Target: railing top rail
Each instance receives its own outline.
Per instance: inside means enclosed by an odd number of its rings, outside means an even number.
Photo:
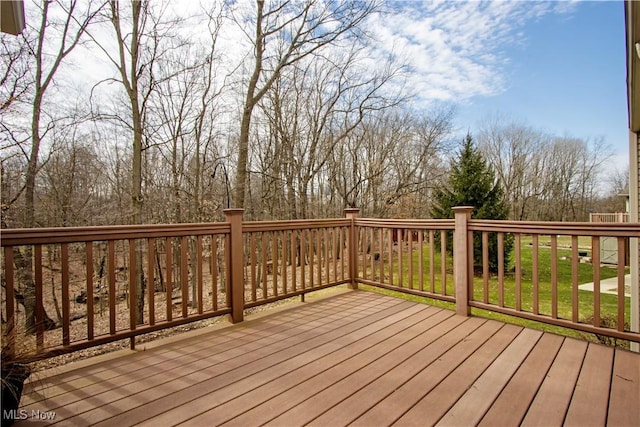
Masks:
[[[366,218],[359,218],[355,220],[355,225],[361,226],[378,227],[395,228],[418,229],[435,229],[439,230],[446,229],[454,230],[455,223],[453,219],[388,219]]]
[[[190,235],[225,234],[230,233],[230,224],[226,222],[218,222],[214,223],[198,223],[135,225],[96,226],[80,227],[25,228],[21,229],[4,229],[0,231],[1,247],[22,245],[64,243],[162,237],[172,237]],[[265,221],[243,222],[243,231],[250,232],[271,231],[348,226],[351,220],[344,218],[336,218],[334,219],[299,220]]]
[[[243,223],[243,232],[251,232],[274,231],[300,229],[302,229],[336,227],[342,227],[350,225],[350,220],[346,218],[335,218],[331,219],[292,220],[256,221],[248,221]]]
[[[2,247],[24,245],[82,242],[163,237],[175,237],[193,235],[226,234],[230,233],[230,225],[226,222],[215,222],[217,223],[177,224],[125,225],[107,226],[75,227],[37,228],[11,229],[4,229],[0,231],[0,242]]]
[[[640,223],[600,223],[578,222],[516,221],[492,220],[487,220],[471,219],[468,224],[470,230],[476,231],[506,232],[528,234],[559,235],[613,236],[626,237],[640,237]]]

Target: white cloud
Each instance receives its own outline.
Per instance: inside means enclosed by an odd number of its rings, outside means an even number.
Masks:
[[[409,85],[423,102],[440,101],[463,101],[475,96],[497,94],[505,90],[505,77],[509,61],[505,49],[523,44],[523,26],[530,21],[551,13],[567,13],[573,10],[575,3],[557,2],[501,1],[493,2],[469,1],[422,2],[396,2],[391,4],[389,11],[371,17],[368,25],[377,41],[371,47],[371,57],[374,62],[393,54],[405,59],[410,69]]]
[[[505,49],[518,46],[524,41],[524,24],[548,14],[569,13],[575,8],[575,2],[498,1],[493,2],[444,0],[446,1],[397,1],[386,4],[388,10],[370,17],[366,25],[376,40],[369,46],[368,63],[363,65],[363,69],[377,69],[391,57],[402,58],[408,64],[407,81],[397,85],[398,92],[403,87],[410,87],[424,104],[447,102],[462,102],[476,96],[489,96],[505,91],[509,62]],[[251,45],[241,25],[226,18],[219,36],[217,48],[220,56],[216,71],[221,79],[228,75],[233,75],[225,83],[238,81],[246,77],[246,65],[251,65]],[[74,62],[71,79],[89,91],[97,81],[118,77],[113,67],[98,49],[81,47],[69,58]],[[176,0],[168,3],[168,14],[181,15],[187,19],[182,34],[193,43],[209,44],[203,9],[221,7],[218,0]],[[243,14],[250,15],[255,6],[251,0],[229,1],[233,11],[232,16],[241,22]],[[107,23],[92,30],[111,52],[116,52],[111,29]],[[100,85],[100,92],[106,96],[121,90],[117,85]],[[27,2],[27,8],[33,7],[33,3]]]

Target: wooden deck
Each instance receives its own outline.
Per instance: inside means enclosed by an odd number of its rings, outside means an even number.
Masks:
[[[49,424],[31,419],[33,411],[55,413],[55,422],[61,425],[157,426],[180,425],[202,426],[219,425],[329,426],[434,425],[640,425],[640,355],[476,317],[462,317],[446,310],[364,291],[353,291],[295,307],[249,321],[149,348],[38,379],[23,399],[29,419],[16,425]]]

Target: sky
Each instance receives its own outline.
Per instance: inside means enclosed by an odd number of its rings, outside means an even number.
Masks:
[[[413,77],[418,85],[423,84],[428,98],[440,98],[458,105],[455,122],[460,133],[472,132],[492,115],[506,115],[514,120],[555,135],[591,139],[602,138],[614,153],[613,165],[620,170],[628,166],[628,150],[624,11],[622,1],[598,2],[559,2],[505,1],[491,4],[476,2],[443,2],[418,18],[414,15],[395,29],[395,35],[411,32],[406,22],[414,21],[416,35],[422,38],[412,52],[431,52],[441,58],[437,60],[425,56],[420,60],[411,55],[418,69],[423,60],[423,72]],[[439,75],[430,75],[440,67]],[[439,3],[428,2],[428,8]],[[420,74],[428,76],[419,82]],[[454,76],[446,83],[447,76]],[[436,86],[428,81],[441,83]]]
[[[593,138],[602,137],[612,148],[616,156],[617,164],[623,163],[628,164],[628,147],[624,16],[622,2],[584,2],[577,5],[571,12],[561,15],[552,14],[544,16],[538,22],[530,22],[521,30],[526,38],[524,48],[516,47],[509,50],[511,66],[506,73],[507,84],[503,92],[494,96],[473,99],[459,110],[460,118],[472,121],[482,117],[485,111],[496,111],[507,112],[525,120],[535,127],[546,129],[555,134],[563,134],[583,138]]]
[[[407,86],[415,90],[417,106],[428,108],[437,104],[453,105],[457,108],[454,120],[458,137],[462,138],[467,131],[476,132],[491,116],[505,115],[518,122],[557,136],[590,139],[602,138],[614,154],[613,164],[620,170],[628,166],[628,151],[624,14],[623,1],[581,1],[567,0],[551,1],[513,0],[491,1],[433,0],[384,0],[385,12],[370,17],[365,25],[374,37],[369,57],[372,66],[385,63],[387,57],[392,56],[408,64]],[[245,48],[238,48],[244,35],[235,24],[228,24],[221,33],[227,45],[229,70],[247,58]],[[189,9],[196,14],[200,7],[211,7],[213,0],[201,0],[201,5],[192,0],[176,0],[170,4],[181,10]],[[84,64],[88,75],[113,75],[113,71],[105,61],[95,67],[87,67],[87,58],[83,56],[77,65]],[[238,0],[235,4],[251,9],[255,7],[252,0]]]

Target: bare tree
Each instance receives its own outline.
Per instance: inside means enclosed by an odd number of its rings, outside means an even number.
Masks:
[[[549,137],[543,133],[523,124],[512,121],[502,116],[496,116],[487,121],[481,128],[478,137],[480,149],[496,173],[497,177],[505,191],[505,195],[509,204],[511,217],[520,220],[527,220],[532,214],[529,205],[537,198],[543,196],[544,190],[542,185],[544,174],[548,171],[546,153],[550,143]]]
[[[340,209],[346,206],[356,206],[364,208],[364,214],[382,217],[394,216],[399,217],[427,215],[431,190],[438,182],[438,177],[446,172],[441,163],[448,143],[452,126],[453,109],[437,108],[432,111],[419,113],[412,112],[380,111],[368,116],[361,128],[356,132],[342,145],[335,150],[334,157],[330,163],[329,181],[331,189],[337,193],[341,201]]]
[[[154,125],[154,137],[158,142],[152,149],[158,156],[150,162],[155,166],[149,169],[148,176],[152,175],[153,189],[148,189],[147,196],[150,206],[167,206],[162,209],[153,209],[161,214],[157,219],[167,222],[201,221],[205,218],[202,211],[205,177],[214,175],[215,161],[218,157],[215,142],[215,119],[217,100],[223,85],[216,73],[217,54],[216,49],[217,39],[222,23],[223,8],[207,10],[209,36],[202,46],[193,41],[174,39],[175,48],[158,59],[157,64],[159,71],[157,87],[149,99],[149,119],[158,121]],[[191,299],[193,306],[197,306],[197,277],[192,274]],[[161,174],[154,174],[153,170],[157,171],[170,170],[170,182]],[[195,259],[195,241],[190,241],[191,258]],[[179,257],[179,247],[175,246],[175,260]],[[176,274],[180,276],[181,265],[176,265]]]
[[[28,96],[32,87],[31,80],[31,71],[32,62],[26,59],[30,52],[29,47],[30,43],[19,40],[12,36],[2,33],[0,36],[0,59],[2,66],[0,69],[0,118],[15,103]]]
[[[124,1],[109,0],[107,17],[115,34],[116,52],[111,51],[106,43],[92,36],[94,41],[115,68],[119,77],[114,79],[121,84],[125,92],[128,114],[122,115],[114,113],[108,116],[122,125],[131,132],[131,141],[130,224],[139,224],[143,222],[143,152],[151,143],[151,136],[153,129],[149,127],[148,108],[149,99],[157,88],[158,83],[158,72],[156,65],[159,59],[175,48],[176,44],[169,43],[181,18],[166,14],[167,2],[152,2],[145,0],[131,0],[127,7]],[[137,274],[135,286],[137,290],[136,313],[136,321],[142,324],[144,307],[144,272],[142,266],[141,247],[136,250],[136,268]]]
[[[209,37],[202,46],[177,39],[184,49],[177,48],[158,60],[158,67],[163,74],[159,76],[156,90],[149,100],[149,116],[156,120],[154,136],[158,141],[154,148],[160,151],[160,162],[167,163],[171,174],[171,184],[163,192],[162,197],[168,189],[171,195],[166,211],[172,213],[171,217],[162,218],[163,221],[179,222],[188,221],[199,221],[203,219],[201,209],[204,191],[203,187],[205,171],[211,176],[214,161],[219,157],[215,149],[216,132],[215,121],[217,112],[217,100],[224,84],[216,73],[217,52],[215,50],[222,22],[222,9],[208,11]]]
[[[11,137],[16,142],[28,142],[28,148],[20,147],[26,159],[24,178],[24,215],[20,225],[24,227],[33,227],[37,225],[35,216],[36,178],[40,169],[41,145],[56,123],[56,115],[51,111],[45,111],[45,100],[64,61],[80,43],[89,25],[101,9],[103,5],[90,2],[81,3],[76,0],[62,1],[49,1],[35,2],[39,15],[33,26],[29,26],[27,33],[20,41],[25,44],[14,55],[8,58],[10,68],[2,79],[7,79],[13,76],[13,82],[9,84],[8,98],[3,100],[3,105],[7,108],[20,96],[28,94],[23,78],[15,73],[15,69],[32,70],[33,74],[29,74],[29,90],[30,118],[29,129],[24,132],[29,136],[22,139]],[[14,256],[20,279],[18,291],[21,297],[17,300],[24,305],[26,314],[26,331],[35,331],[35,286],[33,280],[33,259],[31,247],[27,247],[24,251],[14,249]],[[43,325],[45,329],[53,327],[54,322],[44,312]],[[30,65],[19,65],[21,61],[29,61]],[[10,133],[9,127],[3,124],[3,128]],[[29,52],[25,59],[24,50]]]
[[[354,48],[342,51],[322,51],[322,55],[307,58],[282,74],[260,105],[263,116],[267,118],[269,127],[268,132],[256,136],[257,141],[264,141],[258,151],[261,182],[264,186],[260,199],[269,202],[267,195],[277,196],[272,204],[280,210],[274,214],[292,218],[316,216],[321,213],[328,214],[324,200],[332,183],[329,163],[358,130],[363,125],[363,121],[397,105],[405,100],[402,93],[385,94],[386,85],[396,77],[401,65],[392,63],[378,71],[365,72],[362,65],[362,53]],[[319,209],[313,212],[309,207],[314,196]]]
[[[64,134],[54,138],[54,149],[48,161],[42,168],[42,175],[39,181],[40,209],[45,212],[47,219],[47,226],[64,227],[86,225],[95,225],[96,214],[102,209],[97,204],[105,202],[99,198],[99,187],[104,178],[102,173],[104,167],[95,148],[94,141],[87,135],[79,135],[77,127]]]
[[[628,186],[629,178],[629,168],[625,167],[620,169],[614,169],[610,171],[606,179],[602,180],[600,189],[601,193],[600,197],[594,202],[594,206],[589,210],[595,212],[627,212],[627,202],[629,195],[629,190]]]
[[[609,150],[602,139],[586,140],[578,138],[550,136],[528,126],[497,116],[485,123],[479,135],[479,147],[496,172],[497,177],[505,190],[505,195],[510,206],[512,218],[520,220],[586,220],[590,208],[598,197],[597,191],[598,181],[603,163],[609,156]]]
[[[234,198],[233,202],[235,207],[244,207],[248,170],[250,125],[254,108],[272,86],[282,71],[326,46],[348,37],[355,36],[361,31],[359,27],[367,17],[379,7],[375,1],[326,1],[307,0],[303,2],[285,1],[268,2],[266,10],[264,0],[256,0],[255,20],[252,21],[255,32],[246,36],[252,41],[254,63],[247,86],[245,99],[242,108]],[[239,26],[247,24],[238,20]]]

